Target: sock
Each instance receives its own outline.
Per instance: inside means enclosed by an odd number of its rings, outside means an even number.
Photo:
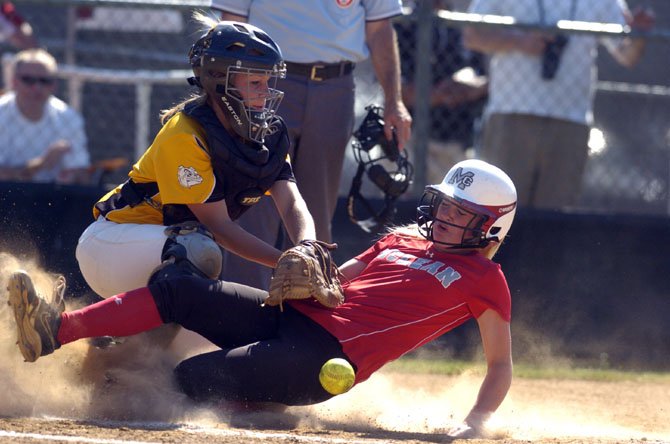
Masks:
[[[152,295],[147,286],[114,296],[94,304],[75,311],[62,313],[62,321],[58,332],[57,339],[61,345],[84,338],[104,336],[129,336],[153,329],[163,324]]]

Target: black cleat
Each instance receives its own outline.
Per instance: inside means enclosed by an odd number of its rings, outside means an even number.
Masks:
[[[65,281],[63,277],[59,276],[54,287],[54,297],[52,302],[48,302],[41,296],[36,293],[32,280],[27,272],[20,270],[12,273],[8,281],[9,304],[13,309],[18,331],[18,339],[17,343],[26,362],[34,362],[40,357],[53,353],[60,345],[56,338],[61,322],[61,314],[65,308],[63,297],[65,286]]]

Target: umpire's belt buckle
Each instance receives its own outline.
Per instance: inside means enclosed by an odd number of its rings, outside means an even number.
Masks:
[[[311,69],[310,80],[317,81],[321,81],[325,80],[321,77],[318,77],[316,74],[317,69],[321,69],[326,67],[323,65],[313,65]]]

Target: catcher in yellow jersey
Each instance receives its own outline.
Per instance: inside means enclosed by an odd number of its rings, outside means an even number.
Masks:
[[[280,49],[265,32],[249,24],[214,20],[198,14],[197,18],[208,30],[190,49],[189,59],[195,75],[188,82],[200,88],[201,94],[188,99],[161,114],[163,126],[148,149],[130,171],[128,180],[101,198],[94,206],[94,221],[80,237],[76,254],[83,276],[94,291],[104,297],[147,285],[147,281],[163,261],[184,256],[174,253],[178,248],[192,263],[194,273],[217,279],[221,269],[220,246],[248,259],[273,268],[282,252],[242,229],[234,221],[266,195],[272,196],[293,243],[315,238],[314,222],[297,188],[288,157],[289,139],[285,124],[275,113],[284,94],[275,87],[277,78],[284,76],[286,71]]]

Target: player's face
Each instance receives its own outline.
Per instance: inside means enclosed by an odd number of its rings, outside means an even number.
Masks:
[[[436,241],[435,248],[444,249],[439,243],[450,244],[461,244],[465,233],[466,237],[468,234],[464,228],[470,224],[473,218],[473,214],[452,202],[443,199],[438,206],[434,216],[433,229],[433,240]]]
[[[232,86],[238,91],[246,106],[252,109],[261,110],[265,107],[266,100],[271,96],[269,85],[270,75],[250,73],[246,74],[238,73],[232,76]]]

